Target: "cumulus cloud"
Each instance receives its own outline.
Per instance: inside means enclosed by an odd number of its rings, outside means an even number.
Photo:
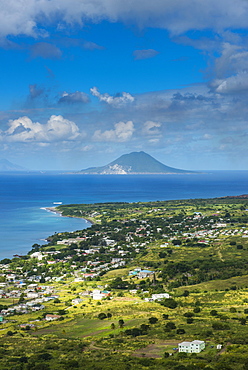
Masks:
[[[4,141],[11,142],[50,142],[74,140],[79,138],[80,134],[78,126],[73,122],[66,119],[60,115],[56,116],[52,115],[45,125],[38,122],[33,122],[30,118],[25,116],[19,118],[15,120],[10,120],[8,124],[9,128],[1,133],[1,136]]]
[[[86,93],[78,91],[71,93],[64,92],[59,100],[59,103],[74,104],[80,103],[85,104],[89,102],[90,101],[89,97]]]
[[[135,130],[134,125],[132,121],[127,121],[129,122],[120,122],[115,124],[114,127],[116,128],[109,130],[107,130],[103,132],[101,130],[97,130],[94,132],[93,139],[94,141],[115,142],[124,142],[130,140]]]
[[[161,123],[150,121],[146,121],[143,126],[142,133],[145,135],[159,135],[160,133],[159,129],[161,127]]]
[[[146,59],[148,59],[154,57],[159,54],[159,52],[153,49],[145,49],[147,50],[143,49],[145,50],[135,50],[133,53],[135,60]]]
[[[30,36],[37,36],[37,34],[46,34],[42,28],[42,24],[56,25],[57,29],[63,29],[68,24],[76,24],[83,25],[85,21],[98,22],[104,19],[113,22],[121,21],[125,23],[137,25],[139,27],[157,27],[167,29],[173,34],[179,34],[194,29],[202,30],[212,28],[217,30],[231,28],[247,28],[248,5],[246,0],[219,0],[217,3],[216,0],[201,1],[193,0],[137,0],[134,2],[131,0],[95,0],[94,2],[78,0],[42,0],[44,1],[30,0],[17,1],[15,0],[1,0],[0,28],[0,35],[4,36],[9,35],[18,35],[22,34]]]
[[[107,93],[101,94],[96,87],[94,87],[90,89],[91,94],[96,97],[102,102],[104,102],[112,106],[117,108],[122,106],[128,103],[132,103],[134,101],[134,97],[129,93],[123,92],[120,94],[115,95],[117,96],[112,96]]]

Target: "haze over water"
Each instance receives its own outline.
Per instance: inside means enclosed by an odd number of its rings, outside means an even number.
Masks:
[[[56,232],[71,231],[85,228],[90,225],[84,220],[64,217],[47,211],[42,208],[54,206],[54,202],[63,202],[63,204],[80,203],[115,202],[129,202],[200,198],[208,198],[232,195],[248,194],[248,171],[214,171],[206,173],[189,175],[116,175],[107,176],[46,173],[21,173],[15,174],[5,173],[0,174],[0,259],[7,257],[12,258],[14,254],[26,254],[34,243],[45,244],[44,239]]]

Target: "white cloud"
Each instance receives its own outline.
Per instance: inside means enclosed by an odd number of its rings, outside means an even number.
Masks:
[[[134,101],[134,97],[130,94],[125,92],[123,92],[119,95],[115,96],[112,96],[107,93],[101,94],[96,87],[94,87],[90,89],[91,94],[99,99],[99,100],[115,107],[120,107],[127,103],[133,102]]]
[[[93,146],[91,145],[86,145],[82,147],[81,146],[80,151],[87,152],[92,150],[93,148]]]
[[[219,80],[215,80],[212,84],[212,86],[215,85],[215,91],[218,93],[228,93],[241,92],[247,90],[248,90],[248,73],[245,71],[243,71],[225,79]]]
[[[142,133],[145,135],[159,135],[160,133],[161,132],[157,129],[161,127],[161,123],[150,121],[146,121],[143,126]]]
[[[43,143],[49,142],[74,140],[80,136],[79,128],[75,123],[64,118],[60,115],[58,116],[52,115],[46,124],[42,124],[38,122],[34,122],[29,118],[25,116],[14,120],[9,120],[9,128],[5,131],[1,133],[3,140],[10,142],[39,142]]]
[[[59,103],[73,104],[77,103],[81,103],[85,104],[89,102],[89,98],[87,94],[83,92],[77,91],[73,93],[71,93],[63,92],[63,93],[60,99],[59,98]]]
[[[135,131],[134,126],[132,121],[125,122],[127,123],[121,122],[117,123],[114,125],[115,129],[109,130],[107,130],[103,132],[101,130],[97,130],[94,132],[93,139],[94,141],[117,142],[124,142],[130,139]]]
[[[208,140],[212,139],[212,135],[208,134],[204,134],[203,137],[204,140]]]
[[[134,24],[140,27],[157,27],[167,29],[173,34],[180,34],[189,30],[195,29],[199,30],[213,28],[217,30],[235,28],[247,28],[248,5],[246,0],[210,0],[206,1],[192,0],[137,0],[134,2],[131,0],[96,0],[92,1],[72,0],[24,0],[20,1],[14,0],[1,0],[0,27],[0,35],[4,36],[25,34],[30,36],[47,35],[41,24],[54,25],[58,30],[63,30],[67,24],[71,25],[76,24],[83,25],[84,21],[98,22],[105,19],[114,22],[121,21],[125,23]]]
[[[248,51],[240,46],[239,45],[231,44],[226,42],[222,44],[221,56],[216,59],[215,64],[215,71],[217,78],[221,78],[225,76],[227,76],[233,73],[247,69],[248,57]]]
[[[151,139],[150,138],[149,143],[155,145],[159,143],[159,139]]]

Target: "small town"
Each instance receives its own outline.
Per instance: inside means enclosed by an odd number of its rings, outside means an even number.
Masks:
[[[91,356],[106,356],[107,348],[112,348],[110,364],[116,355],[129,356],[131,362],[156,369],[169,362],[171,367],[190,365],[185,369],[207,368],[210,360],[213,368],[229,361],[229,354],[234,356],[239,348],[245,351],[248,308],[248,277],[247,273],[248,251],[248,203],[246,199],[233,198],[199,200],[135,203],[59,206],[56,210],[66,216],[82,217],[89,220],[89,228],[73,232],[57,233],[48,237],[45,245],[34,244],[26,256],[17,255],[10,259],[6,258],[1,261],[0,288],[0,336],[10,348],[12,341],[22,347],[23,340],[33,343],[42,339],[45,343],[51,335],[58,347],[72,340],[83,346],[86,360],[90,362]],[[49,362],[58,368],[58,359],[51,348]],[[37,360],[37,355],[33,355],[33,359],[26,354],[23,369],[30,368],[25,365]],[[78,353],[77,360],[78,365],[82,360]],[[11,361],[7,355],[6,364]],[[243,369],[242,361],[238,369]],[[19,355],[12,355],[18,360]]]

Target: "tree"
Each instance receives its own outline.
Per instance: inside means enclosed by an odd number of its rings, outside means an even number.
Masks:
[[[119,319],[118,323],[120,328],[123,328],[124,324],[124,320],[123,319]]]
[[[38,358],[41,360],[46,360],[44,361],[50,360],[54,357],[50,354],[51,353],[45,352],[40,354],[39,353]]]
[[[98,316],[99,319],[102,320],[108,317],[107,316],[105,313],[99,313]]]
[[[192,324],[194,320],[192,317],[188,317],[190,318],[186,318],[188,319],[186,320],[188,324]]]
[[[150,324],[154,324],[157,323],[158,319],[159,318],[154,317],[150,317],[148,320]]]
[[[115,324],[113,323],[111,323],[111,329],[114,330],[115,328]]]
[[[162,316],[164,320],[167,320],[169,317],[169,315],[167,314],[163,314]]]
[[[185,334],[185,330],[182,328],[178,328],[180,329],[177,329],[176,333],[179,334]]]
[[[58,314],[61,315],[65,315],[66,313],[67,312],[63,309],[59,309],[61,310],[58,310]]]
[[[11,260],[7,258],[5,258],[1,260],[0,263],[1,264],[7,264],[11,263]]]
[[[212,328],[215,330],[229,330],[230,328],[228,324],[220,322],[215,322],[212,324]]]
[[[192,317],[194,316],[194,313],[192,312],[186,312],[185,314],[184,312],[184,317],[189,317],[187,318]]]
[[[198,313],[202,311],[201,310],[200,307],[195,307],[193,310],[194,313]]]
[[[171,309],[175,309],[177,306],[177,302],[172,298],[166,298],[162,300],[159,303],[162,305]]]
[[[20,297],[18,301],[18,303],[22,303],[25,302],[24,293],[21,293]]]
[[[241,325],[245,325],[246,323],[246,319],[245,318],[241,318],[240,321]]]
[[[175,323],[170,321],[171,322],[168,322],[165,326],[166,329],[171,330],[176,329],[176,327]]]
[[[182,295],[182,296],[187,297],[189,296],[190,292],[188,290],[184,290],[184,291]]]
[[[215,310],[211,310],[210,313],[211,316],[217,316],[218,314],[219,313]]]
[[[150,326],[146,324],[142,324],[141,323],[140,328],[145,335],[150,328]]]

